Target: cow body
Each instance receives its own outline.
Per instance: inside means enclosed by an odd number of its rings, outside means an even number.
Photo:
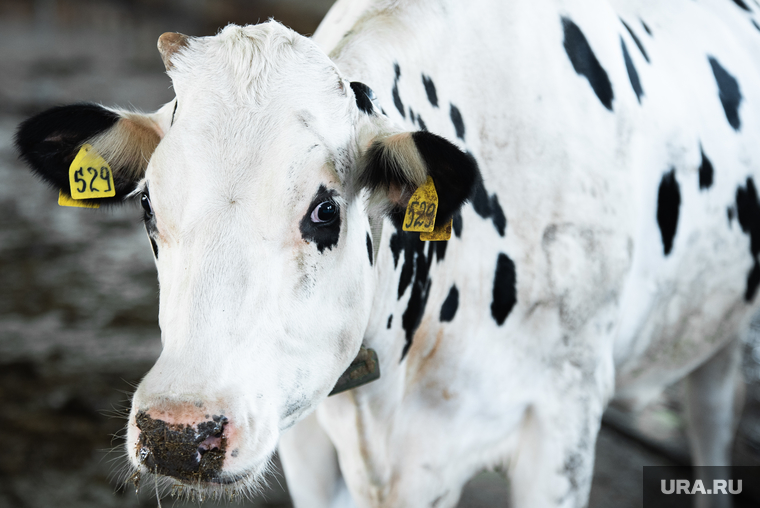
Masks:
[[[626,402],[640,399],[689,374],[695,462],[726,465],[731,435],[731,404],[738,338],[756,309],[760,267],[760,204],[755,186],[760,149],[760,5],[741,2],[574,2],[552,1],[348,2],[339,0],[313,38],[322,49],[276,24],[226,29],[215,38],[159,42],[179,99],[141,119],[111,111],[67,148],[66,167],[84,139],[106,155],[119,150],[110,140],[148,131],[150,164],[133,161],[130,171],[114,169],[118,198],[140,192],[161,282],[162,356],[135,393],[128,434],[127,452],[137,470],[173,476],[195,491],[244,490],[263,472],[278,439],[289,484],[298,506],[454,507],[464,482],[483,467],[503,467],[509,474],[514,507],[584,506],[590,489],[595,441],[603,410],[615,394]],[[452,198],[453,237],[447,242],[425,242],[399,226],[409,187],[424,182],[424,172],[467,192],[469,204]],[[377,382],[325,399],[361,344],[377,351],[383,375]],[[48,128],[35,146],[30,140],[56,117],[53,113],[22,126],[16,142],[37,172],[53,182],[51,156],[36,160],[34,153],[67,136]],[[171,447],[154,440],[176,434],[183,461],[169,465]],[[434,174],[437,163],[462,169]],[[373,168],[387,164],[392,168],[379,177]]]
[[[518,506],[582,506],[590,484],[595,437],[602,411],[615,391],[621,399],[644,399],[687,374],[737,338],[757,308],[748,279],[755,263],[749,228],[738,221],[737,197],[747,190],[747,178],[757,178],[760,96],[750,83],[760,83],[760,32],[752,26],[760,7],[752,5],[753,15],[728,2],[655,4],[644,2],[523,2],[516,1],[372,6],[358,16],[354,2],[338,2],[314,36],[344,72],[375,89],[381,108],[399,124],[428,129],[454,140],[477,158],[485,186],[461,212],[461,231],[445,247],[417,245],[413,236],[385,223],[377,260],[379,284],[364,342],[381,353],[383,379],[352,394],[327,400],[317,414],[337,448],[349,484],[369,506],[447,506],[454,503],[464,482],[483,466],[500,465],[510,470]],[[580,29],[609,80],[612,98],[594,92],[599,76],[576,73],[565,42],[573,35],[565,19]],[[732,127],[710,57],[737,79],[741,92],[741,127]],[[410,341],[404,321],[419,305],[425,310]],[[720,464],[727,457],[697,456],[708,464]],[[729,417],[730,405],[713,409]]]

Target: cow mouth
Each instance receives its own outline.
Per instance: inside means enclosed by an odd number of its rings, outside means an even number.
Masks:
[[[209,476],[202,480],[191,480],[169,476],[143,465],[132,471],[132,475],[125,478],[125,483],[133,486],[136,492],[143,490],[154,491],[158,497],[170,496],[172,498],[194,501],[214,500],[220,502],[225,500],[239,502],[245,498],[259,493],[266,483],[263,479],[262,474],[267,468],[256,467],[237,473],[223,473],[213,476]]]
[[[260,487],[255,480],[259,475],[254,471],[248,471],[244,473],[231,475],[222,475],[209,478],[205,481],[189,482],[185,480],[163,475],[150,470],[143,466],[133,473],[126,482],[132,484],[138,493],[141,485],[151,491],[155,488],[155,493],[158,498],[169,496],[173,498],[202,502],[208,500],[221,501],[225,500],[238,502],[254,493],[258,492]]]
[[[220,476],[210,478],[200,484],[201,487],[206,486],[212,487],[213,486],[230,486],[249,478],[254,475],[247,473],[243,473],[245,474],[240,474]]]

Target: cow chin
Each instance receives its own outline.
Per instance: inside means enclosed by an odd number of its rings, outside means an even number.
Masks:
[[[155,490],[158,497],[169,496],[192,501],[219,500],[239,501],[244,498],[250,498],[261,493],[265,485],[264,478],[270,468],[268,460],[263,466],[255,468],[243,473],[232,474],[226,473],[206,481],[187,481],[155,473],[144,467],[137,467],[128,479],[138,491],[142,488],[151,491]]]

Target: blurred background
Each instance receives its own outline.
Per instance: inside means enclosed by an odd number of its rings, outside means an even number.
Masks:
[[[333,0],[0,0],[0,507],[122,507],[157,506],[149,487],[139,494],[123,485],[122,431],[131,391],[159,355],[160,343],[157,321],[157,286],[152,254],[135,205],[99,211],[58,207],[56,193],[31,176],[19,162],[11,143],[18,122],[51,106],[83,100],[153,111],[174,97],[155,44],[161,32],[176,31],[192,35],[212,35],[228,23],[254,23],[273,17],[303,34],[312,34]],[[679,384],[675,385],[644,411],[633,413],[613,408],[608,411],[598,443],[591,507],[641,507],[642,465],[689,464]],[[746,402],[735,448],[735,463],[760,466],[760,333],[753,327],[745,347]],[[498,473],[484,472],[469,482],[460,501],[460,508],[505,506],[508,486]],[[243,506],[291,507],[282,474],[272,476],[269,490]],[[746,496],[746,506],[757,506],[759,497]]]

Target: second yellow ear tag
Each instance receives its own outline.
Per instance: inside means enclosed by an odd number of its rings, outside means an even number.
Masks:
[[[429,175],[426,182],[415,191],[410,199],[406,209],[404,220],[402,228],[405,231],[431,233],[434,229],[436,216],[438,205],[438,196],[432,179]]]
[[[84,144],[70,166],[69,171],[70,193],[73,200],[104,198],[115,196],[115,187],[112,172],[108,163],[88,144]]]
[[[432,232],[424,232],[420,233],[420,241],[447,241],[451,238],[452,224],[452,219],[448,219],[450,220],[441,224],[437,224]]]

